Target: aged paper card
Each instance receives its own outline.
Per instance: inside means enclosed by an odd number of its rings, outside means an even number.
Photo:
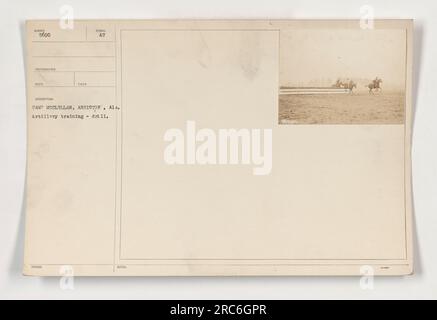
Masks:
[[[207,21],[75,20],[73,28],[61,27],[58,21],[27,21],[28,168],[27,175],[27,218],[24,274],[56,276],[66,272],[85,276],[192,275],[358,275],[362,274],[403,275],[412,273],[412,243],[410,170],[412,43],[412,20],[378,20],[372,29],[361,29],[359,21],[227,20]]]

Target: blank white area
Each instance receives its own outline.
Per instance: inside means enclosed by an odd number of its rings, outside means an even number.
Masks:
[[[274,31],[122,31],[123,121],[123,146],[121,259],[319,259],[342,260],[372,259],[399,260],[406,259],[403,161],[404,127],[400,125],[372,126],[277,126],[278,33]],[[163,160],[163,136],[168,128],[184,128],[187,119],[195,120],[198,128],[273,128],[273,168],[270,174],[262,177],[253,175],[250,167],[242,165],[222,166],[169,166]]]
[[[360,290],[359,278],[348,277],[286,278],[127,278],[101,279],[89,278],[75,279],[75,291],[62,291],[59,287],[59,279],[28,278],[21,276],[24,230],[23,193],[25,181],[25,136],[26,132],[25,91],[22,32],[24,19],[55,19],[59,17],[59,9],[66,1],[30,1],[18,0],[0,2],[1,25],[0,34],[3,44],[0,53],[0,82],[2,101],[0,105],[0,245],[0,298],[129,298],[133,299],[190,298],[262,299],[267,298],[295,299],[310,298],[350,299],[391,298],[437,298],[437,251],[435,247],[437,240],[437,149],[434,144],[437,139],[436,110],[437,93],[435,89],[437,69],[437,46],[433,40],[437,30],[435,15],[437,3],[432,0],[413,2],[404,0],[364,1],[339,0],[334,2],[319,0],[295,1],[291,0],[251,1],[226,0],[216,1],[187,0],[183,2],[166,0],[143,1],[137,0],[127,0],[122,3],[114,0],[96,1],[73,0],[68,3],[74,7],[76,18],[285,18],[359,18],[361,4],[374,5],[376,18],[416,18],[414,72],[415,82],[414,93],[415,117],[413,145],[413,183],[415,214],[415,275],[411,277],[376,278],[374,290]]]

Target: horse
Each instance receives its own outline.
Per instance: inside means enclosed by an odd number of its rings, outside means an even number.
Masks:
[[[374,94],[374,92],[373,90],[380,92],[382,89],[380,84],[383,82],[382,79],[378,79],[378,78],[374,80],[369,84],[365,86],[369,88],[369,94]]]
[[[339,79],[337,79],[336,83],[331,86],[334,88],[341,88],[343,84],[343,82]]]
[[[346,83],[342,83],[341,87],[345,89],[348,89],[350,94],[354,93],[353,92],[353,89],[357,87],[357,85],[354,81],[350,80],[350,81]]]
[[[337,80],[337,82],[333,85],[331,86],[334,88],[339,88],[348,89],[349,91],[349,93],[353,93],[353,89],[356,88],[357,88],[357,84],[352,80],[351,80],[344,82]]]

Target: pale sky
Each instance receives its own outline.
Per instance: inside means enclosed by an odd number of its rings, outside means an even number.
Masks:
[[[355,30],[333,29],[325,30],[314,29],[310,30],[296,30],[281,32],[280,48],[281,52],[280,65],[280,86],[291,86],[308,85],[315,80],[328,79],[335,81],[338,77],[347,78],[366,78],[373,79],[377,76],[383,79],[383,88],[403,88],[405,83],[406,41],[406,31],[397,29],[377,30]]]

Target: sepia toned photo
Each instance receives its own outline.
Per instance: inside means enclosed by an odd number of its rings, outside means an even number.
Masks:
[[[406,31],[401,29],[384,29],[372,30],[350,29],[305,29],[282,31],[280,37],[280,70],[279,111],[278,118],[279,124],[404,124],[406,65]]]
[[[413,272],[413,245],[411,176],[412,62],[413,25],[411,20],[375,20],[375,30],[361,30],[359,20],[76,20],[72,30],[61,29],[57,20],[29,20],[26,24],[27,156],[25,196],[26,228],[23,241],[24,257],[19,267],[26,276],[110,276],[363,276],[363,265],[376,276],[408,275]]]

